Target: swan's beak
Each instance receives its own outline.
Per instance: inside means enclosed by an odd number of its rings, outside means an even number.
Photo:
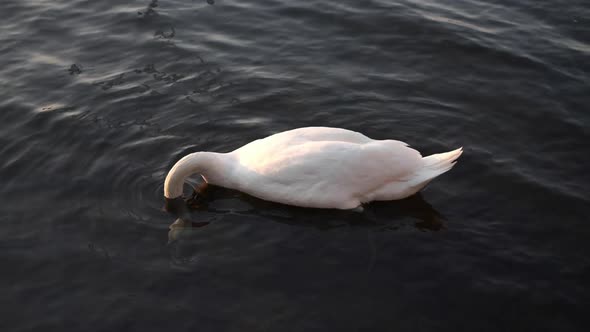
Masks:
[[[165,204],[164,209],[168,212],[175,214],[177,216],[181,216],[187,213],[187,207],[185,202],[183,198],[181,197],[173,198],[173,199],[165,197]]]

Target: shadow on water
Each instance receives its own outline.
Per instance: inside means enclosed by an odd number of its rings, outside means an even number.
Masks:
[[[365,205],[363,212],[357,212],[332,209],[320,209],[296,207],[262,200],[240,192],[224,188],[203,184],[186,199],[186,204],[190,209],[177,214],[178,218],[169,226],[170,230],[168,235],[169,243],[173,242],[185,233],[208,225],[216,220],[196,221],[199,213],[204,213],[218,215],[229,213],[266,219],[293,226],[302,227],[309,227],[324,231],[345,227],[355,227],[373,229],[378,231],[389,230],[396,230],[404,227],[403,220],[410,218],[416,220],[413,226],[422,231],[438,231],[445,228],[443,216],[430,204],[419,193],[403,200],[382,202],[375,202]]]

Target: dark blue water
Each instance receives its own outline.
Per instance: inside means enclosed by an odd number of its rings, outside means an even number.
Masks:
[[[0,295],[0,330],[10,331],[587,331],[590,325],[586,307],[590,301],[590,215],[589,211],[590,159],[590,3],[580,0],[558,1],[299,1],[163,0],[157,1],[5,0],[0,3]],[[166,172],[182,155],[199,150],[226,152],[271,133],[310,125],[348,128],[378,139],[392,138],[406,141],[425,155],[464,146],[465,152],[454,169],[435,181],[419,196],[397,202],[370,204],[363,215],[286,207],[218,188],[210,192],[207,205],[191,213],[191,220],[174,224],[176,217],[163,211],[163,183]]]

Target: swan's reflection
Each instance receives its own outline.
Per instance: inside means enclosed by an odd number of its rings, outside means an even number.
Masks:
[[[313,209],[294,207],[261,200],[236,191],[210,186],[198,188],[176,213],[177,219],[169,226],[168,237],[168,245],[171,261],[178,268],[190,270],[200,263],[201,258],[209,256],[200,256],[202,245],[215,247],[220,245],[218,241],[210,241],[209,236],[219,233],[219,228],[210,234],[203,233],[203,227],[215,222],[216,219],[226,216],[253,218],[262,221],[269,221],[301,227],[311,227],[321,230],[332,230],[342,227],[360,227],[367,231],[372,259],[368,266],[370,270],[376,254],[371,234],[375,231],[395,230],[410,226],[425,231],[437,231],[444,228],[443,219],[440,213],[436,210],[418,194],[402,200],[386,202],[374,202],[367,205],[362,213],[341,210]],[[260,233],[275,234],[272,226]]]
[[[186,217],[179,217],[169,226],[168,237],[168,241],[167,245],[170,257],[170,261],[177,267],[184,268],[188,268],[192,265],[196,264],[198,260],[195,255],[195,249],[193,248],[191,240],[195,234],[194,231],[209,224],[211,222],[196,222],[192,221]]]
[[[209,222],[195,222],[185,219],[181,218],[177,218],[169,227],[168,238],[168,244],[170,244],[189,234],[191,229],[203,227],[211,223]]]
[[[207,212],[216,215],[220,215],[228,213],[255,216],[291,225],[312,227],[322,230],[328,230],[345,226],[372,227],[381,230],[394,230],[407,225],[399,222],[409,217],[416,220],[412,226],[425,231],[437,231],[444,228],[443,217],[433,206],[426,202],[420,193],[402,200],[383,202],[374,202],[366,205],[363,213],[331,209],[316,209],[295,207],[266,201],[232,190],[204,184],[195,189],[191,197],[186,200],[186,208],[177,213],[177,219],[171,224],[168,235],[169,243],[173,242],[196,229],[208,225],[211,221],[195,221],[191,211]]]

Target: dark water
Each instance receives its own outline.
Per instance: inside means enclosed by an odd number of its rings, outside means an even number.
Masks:
[[[589,328],[590,278],[589,162],[590,122],[590,4],[587,0],[553,1],[417,1],[263,1],[193,0],[159,1],[5,0],[0,3],[0,196],[2,203],[0,214],[0,330],[5,331],[585,331]],[[421,196],[404,201],[369,205],[363,215],[285,207],[256,200],[233,192],[217,190],[210,195],[208,206],[192,212],[192,222],[212,222],[204,227],[180,227],[171,214],[161,211],[164,176],[172,164],[187,153],[202,150],[225,152],[268,134],[308,125],[334,126],[360,131],[371,137],[402,139],[426,154],[466,147],[457,167],[432,183]]]

